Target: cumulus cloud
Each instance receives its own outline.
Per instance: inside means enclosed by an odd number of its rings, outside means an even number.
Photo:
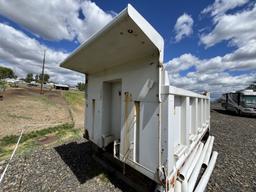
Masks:
[[[0,15],[4,16],[14,21],[22,26],[34,34],[46,39],[51,40],[72,40],[76,37],[81,43],[90,37],[90,36],[112,20],[114,14],[105,12],[94,3],[88,0],[84,1],[78,0],[69,1],[71,0],[56,0],[52,1],[36,0],[38,1],[30,0],[11,1],[5,0],[0,0]],[[82,13],[83,17],[80,16]]]
[[[193,20],[191,16],[185,13],[184,14],[180,16],[177,20],[175,25],[174,28],[176,34],[175,38],[176,42],[178,42],[184,38],[185,37],[186,37],[190,36],[193,32]]]
[[[256,40],[250,40],[247,44],[239,48],[233,52],[231,53],[226,54],[223,56],[218,56],[207,59],[200,59],[197,57],[189,53],[186,53],[180,56],[181,57],[174,58],[166,63],[166,69],[170,71],[172,73],[176,73],[181,71],[186,70],[193,66],[196,68],[199,73],[212,72],[210,73],[218,72],[222,72],[226,70],[235,71],[237,71],[256,70]]]
[[[166,68],[167,70],[172,72],[173,73],[178,73],[180,71],[189,69],[190,67],[198,65],[201,61],[195,56],[189,53],[185,53],[179,57],[173,59],[166,63]]]
[[[76,84],[79,81],[84,81],[84,75],[66,70],[59,67],[59,63],[67,57],[69,53],[67,53],[51,49],[41,44],[36,40],[28,36],[24,33],[15,29],[9,25],[0,23],[0,65],[3,65],[7,67],[11,67],[15,72],[18,76],[23,77],[28,73],[40,74],[41,70],[43,55],[43,51],[46,50],[46,65],[45,72],[50,75],[50,80],[65,83],[72,85]]]
[[[198,92],[205,91],[210,91],[214,98],[218,98],[222,93],[242,89],[248,86],[251,82],[256,80],[256,35],[255,31],[256,27],[256,4],[253,3],[248,6],[248,0],[236,0],[230,1],[220,0],[216,0],[213,4],[209,6],[202,11],[203,14],[211,14],[213,27],[212,30],[208,33],[201,34],[200,40],[207,48],[225,40],[228,44],[237,47],[233,52],[227,53],[222,56],[217,56],[210,58],[199,58],[196,56],[189,53],[184,54],[167,62],[165,66],[169,73],[170,80],[173,85]],[[243,9],[234,9],[244,6]],[[227,12],[232,10],[234,12]]]
[[[85,18],[80,24],[77,28],[77,30],[78,40],[81,42],[88,39],[89,37],[104,26],[113,19],[113,18],[115,14],[114,12],[108,13],[105,12],[100,8],[93,2],[89,1],[85,1],[85,2],[81,4],[81,9]]]
[[[212,31],[208,33],[204,34],[201,35],[200,39],[201,43],[205,45],[206,47],[210,47],[224,40],[229,41],[229,44],[232,45],[239,47],[242,46],[252,39],[256,39],[256,35],[255,31],[256,27],[256,4],[254,4],[254,6],[250,8],[245,9],[242,11],[232,14],[226,14],[218,15],[213,17],[214,27]],[[216,11],[219,13],[218,9],[214,10],[213,8],[212,13],[214,16]],[[248,1],[242,1],[241,2],[245,3]],[[231,1],[224,1],[227,2],[233,2]],[[234,6],[235,4],[230,3]]]
[[[46,50],[46,72],[51,76],[50,80],[74,85],[79,81],[84,81],[84,75],[60,68],[58,65],[62,61],[70,54],[66,52],[55,50],[44,45],[37,40],[26,34],[28,31],[40,38],[54,41],[67,40],[72,41],[77,40],[81,43],[86,40],[110,21],[112,20],[115,14],[114,12],[105,12],[93,2],[89,0],[56,0],[52,1],[36,0],[38,1],[28,0],[14,1],[0,0],[0,14],[20,25],[26,33],[24,33],[6,24],[0,23],[0,64],[13,69],[18,76],[24,76],[28,73],[40,73],[42,64],[43,50]]]
[[[231,10],[235,8],[243,5],[247,3],[250,0],[215,0],[215,2],[211,5],[210,5],[203,10],[202,13],[205,14],[210,13],[212,17],[213,16],[219,16],[225,13],[226,11]]]
[[[239,48],[233,52],[225,54],[224,56],[218,56],[206,59],[201,59],[189,53],[184,54],[167,62],[165,66],[169,73],[171,84],[180,87],[198,92],[206,90],[212,92],[214,97],[219,97],[221,93],[231,91],[242,89],[249,85],[251,82],[256,80],[256,40],[251,40],[245,45]],[[192,67],[195,67],[195,71],[189,72],[183,76],[179,73],[188,69]],[[238,75],[232,75],[235,71]],[[242,72],[246,72],[245,74]]]
[[[208,91],[211,93],[211,97],[214,99],[220,98],[219,97],[224,93],[243,89],[248,86],[251,82],[255,80],[256,72],[253,72],[249,74],[245,74],[234,76],[233,76],[226,72],[210,73],[204,73],[192,72],[185,76],[181,76],[178,74],[171,74],[169,75],[171,84],[186,89],[198,92]]]
[[[189,53],[184,54],[167,62],[166,65],[167,69],[169,69],[171,73],[176,73],[180,71],[185,70],[192,66],[195,66],[198,72],[201,73],[212,72],[210,73],[218,72],[222,72],[226,70],[235,71],[256,71],[256,40],[250,40],[247,44],[239,48],[233,52],[225,54],[224,56],[218,56],[207,59],[200,59],[193,55]]]

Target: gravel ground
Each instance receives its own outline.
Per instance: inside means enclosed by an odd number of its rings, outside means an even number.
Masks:
[[[0,188],[0,191],[74,191],[109,191],[113,192],[124,191],[130,191],[129,187],[117,179],[112,177],[105,172],[104,171],[99,164],[94,161],[91,156],[91,148],[88,143],[81,141],[72,142],[63,145],[48,149],[40,148],[29,155],[24,155],[17,158],[10,165],[7,173]]]
[[[242,191],[247,192],[256,192],[256,117],[241,117],[234,114],[228,113],[222,109],[217,105],[213,105],[211,113],[211,134],[215,136],[214,149],[219,152],[219,154],[216,165],[215,169],[208,185],[208,191],[213,192],[221,191],[230,192]]]
[[[105,172],[98,163],[93,160],[91,156],[89,144],[83,141],[76,141],[51,148],[39,148],[31,154],[15,157],[9,168],[2,184],[0,187],[0,191],[109,191],[113,192],[118,191],[133,191],[130,188],[116,177]],[[219,152],[217,163],[208,187],[208,191],[212,192],[227,191],[233,192],[238,191],[256,191],[256,118],[242,117],[226,113],[217,106],[213,106],[211,114],[211,134],[215,136],[214,150]],[[0,172],[4,167],[0,162]]]

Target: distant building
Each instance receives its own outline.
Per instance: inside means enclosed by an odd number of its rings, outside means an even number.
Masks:
[[[12,78],[7,78],[3,80],[12,87],[18,87],[18,85],[20,82],[20,80]]]
[[[70,87],[70,90],[78,91],[78,88],[76,87]]]
[[[69,86],[64,84],[54,84],[54,88],[58,90],[69,90]]]
[[[7,78],[3,80],[7,83],[16,83],[20,80],[17,80],[13,78]]]
[[[35,81],[32,81],[26,85],[29,87],[38,87],[40,84]]]

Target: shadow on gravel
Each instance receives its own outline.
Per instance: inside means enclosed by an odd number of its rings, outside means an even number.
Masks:
[[[89,143],[88,142],[84,143],[71,142],[71,143],[66,144],[56,147],[55,148],[55,149],[58,153],[62,159],[68,166],[70,168],[81,184],[85,183],[88,180],[100,174],[101,170],[97,168],[92,158],[91,157],[91,148]]]
[[[256,116],[248,115],[243,114],[239,115],[234,112],[229,111],[222,109],[212,109],[212,110],[222,114],[227,115],[239,117],[250,118],[255,118]]]
[[[62,146],[55,147],[55,149],[65,163],[71,170],[74,174],[80,183],[81,184],[87,183],[86,182],[86,181],[98,176],[103,173],[109,180],[115,186],[123,191],[131,191],[131,190],[127,185],[116,178],[112,177],[106,170],[102,168],[100,164],[95,161],[92,156],[92,147],[90,143],[88,142],[79,143],[75,142],[71,142],[71,143],[60,145]]]

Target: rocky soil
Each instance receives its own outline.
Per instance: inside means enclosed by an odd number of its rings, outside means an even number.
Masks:
[[[92,158],[90,145],[82,140],[80,141],[73,141],[59,146],[48,148],[41,147],[32,153],[15,157],[11,163],[3,182],[0,187],[0,191],[114,191],[134,191],[115,176],[108,173]],[[256,191],[256,118],[242,117],[227,113],[218,106],[213,105],[211,113],[211,134],[215,136],[214,150],[219,152],[217,163],[208,187],[208,192],[214,192],[225,191],[229,192],[242,191],[251,192]],[[3,169],[5,165],[0,165],[0,173]]]
[[[220,191],[231,192],[241,191],[248,192],[256,192],[256,117],[247,117],[245,116],[241,117],[231,113],[228,113],[222,109],[217,105],[213,105],[211,113],[211,134],[215,136],[214,149],[219,152],[219,154],[216,165],[215,169],[208,185],[208,192],[216,192]]]
[[[42,147],[32,153],[18,157],[10,164],[8,171],[0,187],[0,191],[60,191],[58,192],[69,191],[71,192],[76,191],[107,191],[111,192],[124,191],[131,191],[128,186],[110,175],[92,158],[91,148],[88,142],[80,141],[72,142],[48,149]],[[4,169],[3,165],[0,169]]]

